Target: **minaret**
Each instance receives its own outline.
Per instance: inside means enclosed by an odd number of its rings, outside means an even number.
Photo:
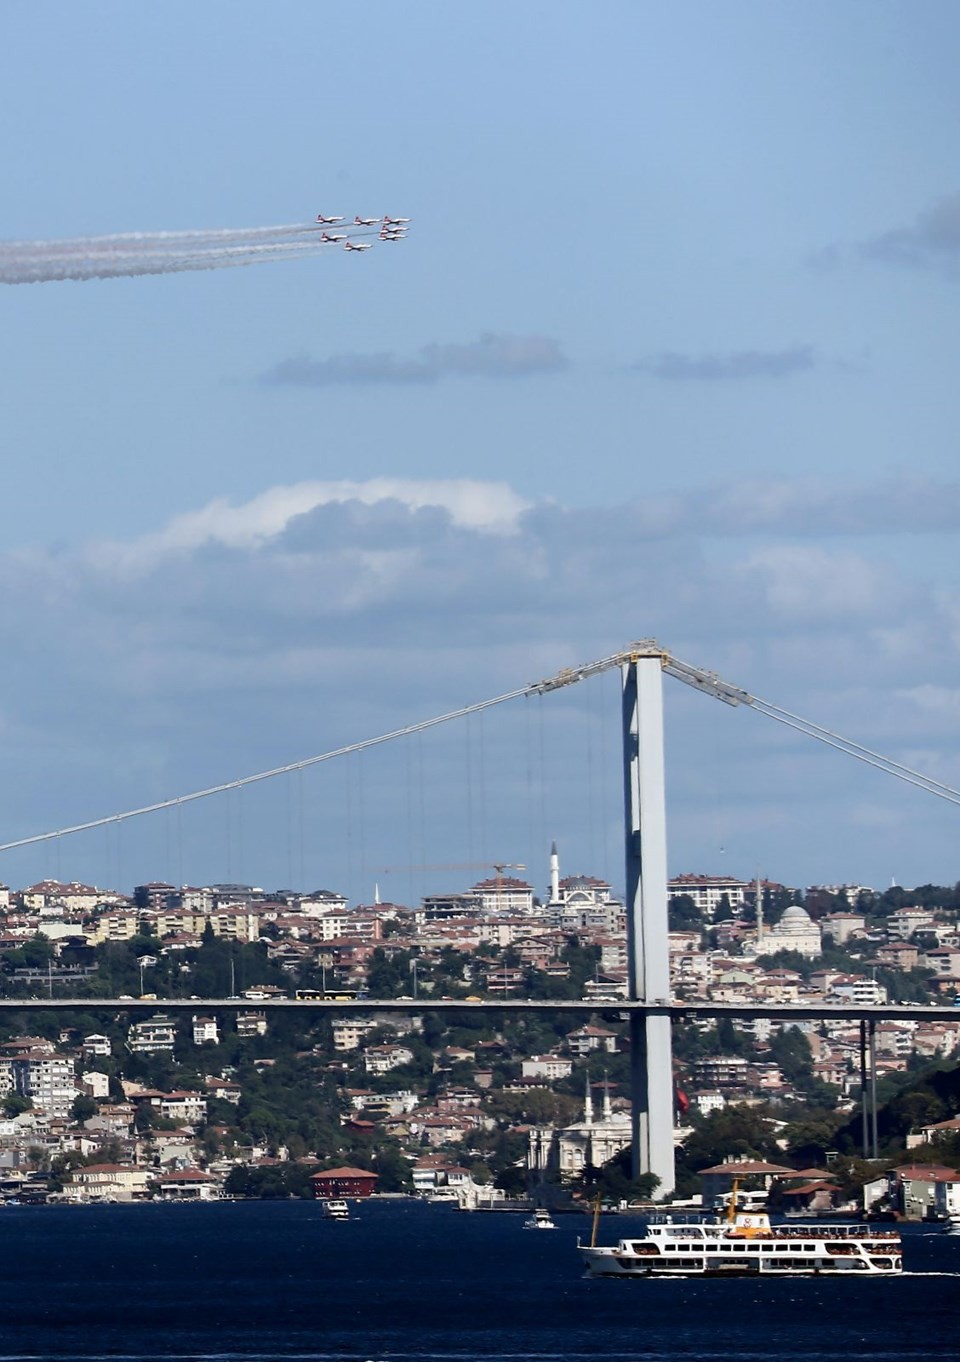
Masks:
[[[756,898],[756,935],[758,947],[762,941],[764,930],[763,905],[761,883],[759,871],[756,878],[756,886],[755,890]]]
[[[584,1122],[588,1125],[593,1125],[594,1119],[591,1086],[589,1072],[586,1077],[585,1105],[584,1110]]]
[[[551,903],[555,903],[559,902],[559,862],[558,851],[556,841],[553,841],[551,846],[550,865],[550,899]]]
[[[609,1122],[612,1117],[609,1083],[606,1072],[604,1078],[603,1115],[603,1122]]]
[[[381,900],[380,899],[379,883],[375,882],[374,903],[376,905],[380,905]]]

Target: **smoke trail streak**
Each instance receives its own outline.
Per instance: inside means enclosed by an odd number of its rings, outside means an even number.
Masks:
[[[322,227],[302,224],[267,227],[124,234],[45,241],[0,241],[0,283],[17,284],[71,280],[77,281],[238,267],[268,261],[305,258],[343,243],[322,240]],[[373,235],[377,232],[344,226],[336,233],[333,228],[326,229],[329,234],[354,238]]]

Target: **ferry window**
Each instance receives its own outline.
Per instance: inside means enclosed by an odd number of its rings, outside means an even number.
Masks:
[[[762,1252],[772,1253],[774,1249],[774,1245],[772,1244],[766,1243],[761,1245]]]
[[[732,1252],[732,1245],[728,1244],[723,1244],[719,1246],[721,1251],[726,1252]]]
[[[803,1248],[805,1252],[814,1252],[816,1246],[813,1244],[804,1244]]]
[[[745,1252],[747,1247],[746,1244],[738,1243],[733,1246],[734,1252]]]
[[[705,1244],[705,1252],[714,1252],[718,1251],[718,1246],[715,1244]]]

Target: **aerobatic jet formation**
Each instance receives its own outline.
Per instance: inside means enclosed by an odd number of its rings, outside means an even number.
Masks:
[[[408,234],[410,217],[392,217],[387,215],[367,218],[356,215],[349,225],[343,216],[334,216],[317,213],[315,230],[318,234],[320,242],[325,245],[341,244],[348,251],[364,251],[370,249],[371,243],[357,240],[357,238],[376,236],[380,241],[394,242],[404,240]],[[336,224],[344,224],[339,231],[326,230]]]

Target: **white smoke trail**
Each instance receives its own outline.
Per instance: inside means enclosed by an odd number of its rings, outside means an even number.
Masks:
[[[331,249],[343,242],[322,241],[322,227],[302,224],[267,227],[125,234],[44,241],[0,241],[0,283],[17,284],[72,280],[77,281],[235,267],[281,259],[300,258]],[[345,228],[351,239],[376,232]]]

